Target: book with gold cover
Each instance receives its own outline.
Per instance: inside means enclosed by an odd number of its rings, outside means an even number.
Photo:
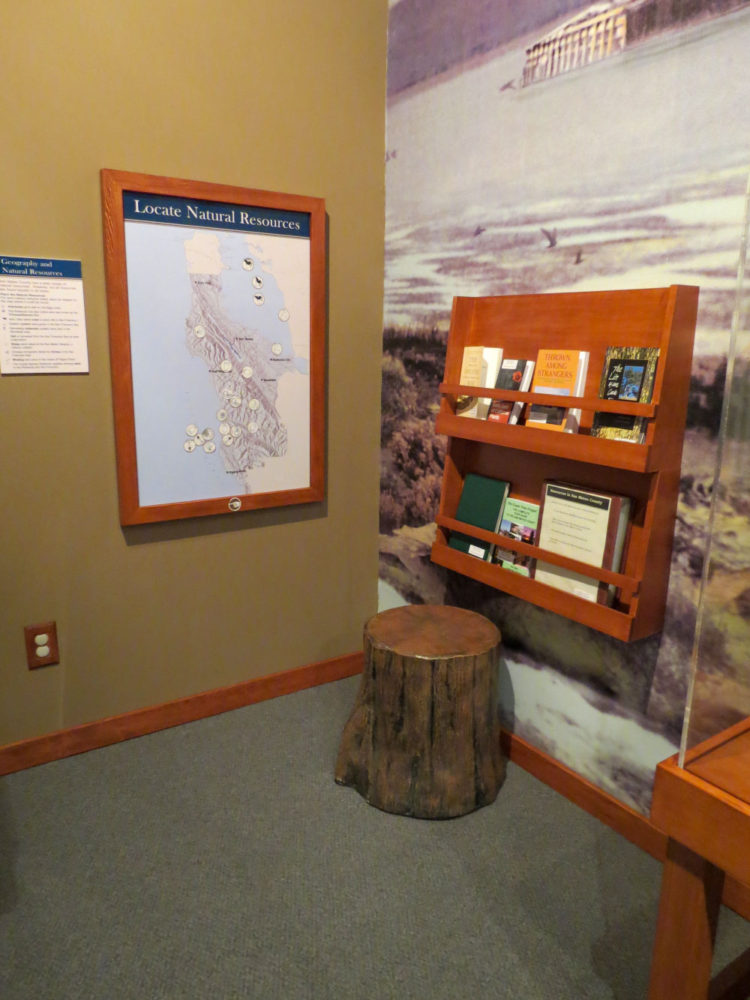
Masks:
[[[651,401],[659,353],[659,349],[654,347],[631,347],[609,347],[606,352],[599,390],[599,398],[647,403]],[[596,412],[590,434],[597,437],[641,443],[645,440],[648,418],[630,415]]]

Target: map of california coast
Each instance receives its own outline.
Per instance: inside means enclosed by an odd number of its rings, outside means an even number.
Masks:
[[[139,487],[146,503],[164,503],[172,500],[231,495],[305,487],[309,482],[309,241],[264,234],[192,229],[128,223],[129,251],[136,260],[143,230],[149,230],[149,251],[142,268],[130,267],[136,278],[130,291],[131,332],[137,424]],[[172,288],[171,317],[165,308],[161,322],[152,268],[158,258],[162,301]],[[154,373],[167,366],[173,377],[162,379],[163,391],[153,394]],[[159,341],[152,335],[156,324],[163,338]],[[181,291],[185,275],[190,289]]]

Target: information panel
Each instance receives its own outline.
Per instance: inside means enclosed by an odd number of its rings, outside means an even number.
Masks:
[[[104,171],[105,210],[122,237],[122,254],[108,250],[110,318],[122,519],[125,524],[321,499],[319,424],[322,399],[321,270],[321,201]]]
[[[30,374],[85,373],[89,372],[81,265],[80,261],[0,255],[0,368],[3,375]]]

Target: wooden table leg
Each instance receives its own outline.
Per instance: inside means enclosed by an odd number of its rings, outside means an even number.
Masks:
[[[708,994],[715,936],[724,878],[724,872],[675,840],[670,838],[664,867],[648,998],[655,1000],[706,1000]]]

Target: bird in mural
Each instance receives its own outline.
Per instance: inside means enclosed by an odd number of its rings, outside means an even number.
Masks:
[[[501,93],[510,89],[515,89],[516,83],[512,78],[499,88]]]
[[[583,254],[582,249],[578,248],[576,252],[576,256],[574,262],[574,264],[578,264],[582,262],[583,258]]]
[[[557,229],[548,230],[541,226],[541,231],[547,240],[548,242],[548,248],[556,247],[557,243]]]
[[[481,226],[482,225],[477,225],[474,231],[473,236],[476,237],[480,235],[485,231],[485,227]]]

